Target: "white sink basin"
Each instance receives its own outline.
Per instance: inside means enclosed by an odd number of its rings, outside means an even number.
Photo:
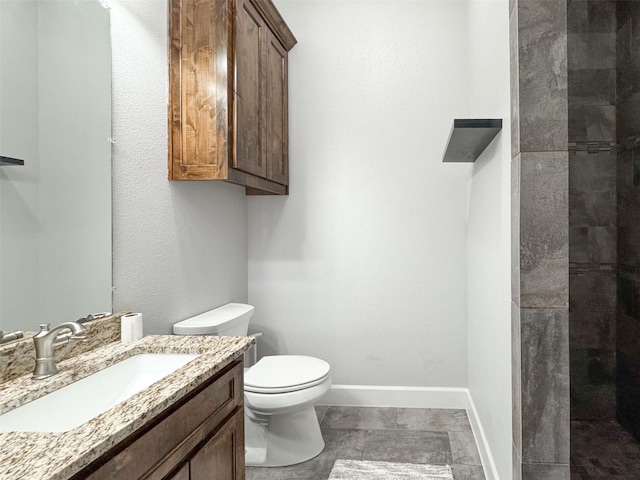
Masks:
[[[0,416],[0,431],[53,432],[63,432],[71,430],[79,426],[115,406],[181,367],[197,357],[197,355],[185,354],[140,354],[131,357],[6,413]]]

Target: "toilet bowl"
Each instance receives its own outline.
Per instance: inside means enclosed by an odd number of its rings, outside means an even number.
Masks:
[[[271,467],[292,465],[306,461],[320,454],[325,447],[314,406],[331,388],[331,374],[329,364],[319,358],[297,355],[264,356],[244,372],[246,466]],[[230,336],[247,335],[249,322],[254,310],[253,306],[242,304],[229,304],[174,324],[174,333],[184,335],[221,335]]]

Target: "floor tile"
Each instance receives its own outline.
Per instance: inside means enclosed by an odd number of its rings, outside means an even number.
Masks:
[[[471,431],[471,426],[465,410],[455,409],[427,409],[405,408],[399,408],[397,415],[397,428],[407,430],[446,431],[454,432],[457,431]]]
[[[601,480],[606,478],[613,480],[623,479],[628,480],[640,480],[640,444],[630,433],[625,430],[615,421],[571,421],[571,469],[572,479],[581,480]]]
[[[409,463],[452,464],[451,451],[447,432],[410,431],[392,430],[369,430],[367,436],[362,460],[370,460]]]
[[[453,464],[453,471],[455,480],[485,480],[484,472],[482,466],[478,465],[459,465]]]
[[[332,459],[318,457],[300,464],[286,467],[268,468],[253,468],[247,467],[245,480],[327,480],[329,476],[334,460]]]
[[[308,462],[288,467],[264,468],[246,467],[246,480],[288,480],[293,479],[326,480],[336,458],[361,460],[364,451],[367,434],[367,430],[347,429],[329,429],[322,432],[325,443],[325,448],[321,454]]]
[[[331,406],[316,408],[326,446],[323,452],[315,458],[301,464],[287,467],[246,469],[246,480],[327,480],[335,459],[346,459],[439,464],[453,464],[455,480],[485,480],[471,428],[464,410],[442,410],[363,407],[339,407]],[[575,480],[600,480],[588,478]]]
[[[325,448],[321,455],[322,456],[334,459],[348,459],[361,460],[365,448],[367,435],[367,430],[353,429],[323,429],[322,432],[325,443]]]
[[[361,407],[345,407],[329,406],[324,416],[321,426],[325,428],[360,429],[396,429],[397,408]]]
[[[473,432],[469,431],[463,432],[448,432],[449,440],[451,448],[452,460],[454,464],[481,465],[481,461]]]
[[[522,476],[523,480],[570,480],[570,476],[569,465],[564,464],[522,463]]]
[[[328,408],[328,406],[315,406],[315,408],[319,423],[321,423]]]

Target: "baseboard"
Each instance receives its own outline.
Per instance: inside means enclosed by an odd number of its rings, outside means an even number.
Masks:
[[[346,406],[367,406],[413,408],[441,408],[468,409],[468,390],[464,388],[407,387],[393,386],[334,385],[333,385],[331,389],[319,404],[325,405]]]
[[[486,436],[472,397],[467,388],[468,402],[467,413],[470,421],[483,466],[486,480],[499,480],[499,477],[493,456],[490,449]]]
[[[486,480],[499,480],[496,467],[473,400],[467,388],[459,388],[415,387],[387,386],[337,385],[332,385],[331,389],[319,404],[335,406],[359,406],[382,407],[419,408],[466,409],[476,441],[485,474]]]

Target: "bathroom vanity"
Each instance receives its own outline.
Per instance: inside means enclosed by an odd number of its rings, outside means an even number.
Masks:
[[[220,337],[150,336],[128,344],[116,342],[59,363],[60,374],[34,383],[28,374],[0,384],[0,414],[5,412],[135,355],[147,353],[186,353],[199,355],[194,360],[114,407],[72,430],[60,432],[0,432],[0,480],[35,479],[41,480],[86,479],[165,479],[178,480],[211,478],[211,472],[216,472],[216,478],[222,480],[244,479],[243,353],[256,341],[249,337]],[[64,410],[51,414],[64,415]],[[70,412],[76,406],[69,405]]]
[[[236,361],[148,423],[88,466],[71,478],[78,479],[105,480],[154,479],[197,480],[211,478],[210,472],[216,472],[216,478],[232,480],[244,479],[244,454],[242,362]]]

